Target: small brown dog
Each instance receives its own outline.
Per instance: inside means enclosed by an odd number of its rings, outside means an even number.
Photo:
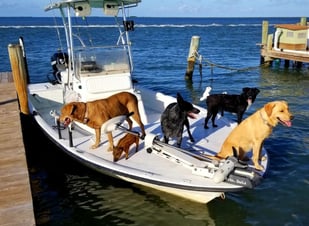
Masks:
[[[283,101],[274,101],[266,104],[260,109],[240,123],[237,127],[235,127],[226,139],[223,144],[219,153],[214,158],[224,159],[228,157],[233,155],[233,147],[237,152],[237,154],[240,160],[245,160],[246,155],[251,149],[253,154],[252,159],[255,169],[259,170],[263,170],[263,166],[259,164],[259,160],[262,158],[261,151],[264,140],[270,136],[274,127],[280,122],[283,125],[289,127],[292,125],[291,121],[294,117],[290,112],[287,102]]]
[[[59,119],[61,123],[62,123],[66,126],[75,120],[79,122],[83,123],[92,128],[95,129],[96,139],[95,144],[91,146],[94,149],[98,147],[100,143],[101,132],[101,128],[103,124],[108,120],[114,117],[122,115],[127,115],[132,112],[133,112],[132,118],[137,122],[141,129],[143,137],[145,136],[145,131],[144,126],[141,120],[139,111],[138,106],[138,102],[137,98],[134,94],[127,92],[121,92],[104,99],[87,102],[74,102],[66,104],[62,107],[61,112]],[[108,150],[113,152],[113,141],[112,132],[108,133],[109,146]],[[129,128],[131,131],[133,122],[130,118],[125,119],[129,123]]]
[[[134,135],[134,134],[127,133],[125,136],[120,139],[116,147],[114,147],[113,152],[113,160],[114,162],[118,161],[122,153],[125,152],[126,156],[126,159],[128,159],[129,150],[131,145],[135,143],[136,145],[136,150],[135,152],[139,151],[138,150],[139,143],[139,139],[138,135]]]

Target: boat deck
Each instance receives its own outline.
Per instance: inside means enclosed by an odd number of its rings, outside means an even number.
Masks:
[[[176,149],[167,147],[159,140],[162,140],[162,135],[160,123],[160,116],[167,105],[177,100],[166,95],[139,88],[137,93],[140,94],[144,109],[141,111],[145,113],[142,117],[149,123],[145,123],[146,139],[140,141],[138,152],[134,151],[135,145],[131,146],[128,160],[124,159],[124,154],[117,162],[113,162],[113,155],[108,150],[109,145],[106,134],[102,133],[101,138],[101,143],[97,149],[92,149],[91,147],[95,140],[94,130],[86,125],[79,123],[74,123],[72,129],[72,145],[70,142],[68,129],[61,128],[61,138],[59,139],[54,117],[50,115],[50,111],[54,111],[59,114],[62,104],[60,98],[55,98],[54,93],[58,93],[59,87],[49,87],[46,83],[41,85],[29,86],[30,94],[31,92],[30,101],[37,112],[36,120],[52,139],[65,150],[70,155],[85,164],[103,173],[121,178],[134,183],[147,184],[152,187],[164,185],[164,188],[170,187],[174,189],[182,188],[182,191],[193,193],[199,191],[204,192],[211,191],[219,195],[223,192],[244,190],[243,186],[231,184],[225,182],[217,183],[205,175],[196,174],[194,170],[208,171],[207,176],[211,169],[210,160],[200,160],[194,157],[175,150]],[[194,119],[189,119],[191,132],[195,140],[193,144],[189,139],[186,129],[184,130],[181,148],[186,151],[199,156],[209,155],[213,155],[218,152],[225,138],[237,124],[219,116],[217,121],[218,127],[205,130],[203,126],[207,110],[197,106],[201,113]],[[114,144],[117,144],[124,132],[120,128],[113,131]],[[150,143],[146,141],[148,137],[158,136],[158,145],[153,145],[153,139]],[[140,132],[140,128],[133,122],[133,130]],[[173,145],[176,140],[172,139],[170,143]],[[127,129],[125,121],[123,125]],[[265,168],[268,162],[264,162]],[[165,148],[160,148],[161,144]],[[149,148],[153,150],[149,153]]]

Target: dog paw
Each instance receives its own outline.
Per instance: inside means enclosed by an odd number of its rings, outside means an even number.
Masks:
[[[95,149],[99,146],[96,144],[95,144],[91,146],[91,149]]]
[[[241,158],[241,161],[248,162],[250,160],[248,156],[243,156],[245,157]]]
[[[262,155],[261,161],[266,161],[267,160],[267,156],[265,154],[263,157]]]
[[[109,147],[107,151],[110,152],[112,152],[114,148],[113,147]]]
[[[208,129],[210,128],[206,125],[205,124],[204,129]]]
[[[214,128],[218,127],[218,126],[214,124],[213,126]]]
[[[261,165],[255,165],[255,169],[261,171],[265,170],[263,169],[265,168]]]

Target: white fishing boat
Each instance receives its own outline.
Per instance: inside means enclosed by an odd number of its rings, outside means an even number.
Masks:
[[[206,155],[213,155],[219,151],[222,144],[227,136],[237,124],[221,116],[216,117],[217,128],[204,129],[204,122],[207,110],[199,106],[194,106],[201,111],[194,120],[189,117],[190,127],[195,142],[191,142],[185,128],[181,147],[176,147],[176,140],[171,140],[169,145],[164,143],[161,130],[160,117],[166,107],[171,103],[176,102],[176,98],[141,87],[132,82],[132,76],[133,67],[129,34],[134,25],[133,21],[127,19],[126,15],[128,8],[135,7],[142,1],[138,0],[64,0],[47,6],[46,11],[59,10],[63,20],[63,26],[66,37],[65,48],[52,57],[52,64],[54,69],[55,81],[33,84],[28,84],[28,95],[30,110],[35,120],[47,136],[66,153],[78,161],[102,173],[130,182],[166,192],[201,203],[206,203],[229,192],[237,192],[247,189],[251,189],[258,185],[266,171],[268,163],[268,158],[263,158],[264,171],[256,171],[250,161],[245,164],[240,162],[234,157],[219,161],[214,161],[206,157]],[[95,140],[95,131],[82,123],[74,122],[65,128],[58,123],[59,115],[64,104],[73,101],[86,102],[106,98],[114,94],[125,91],[136,95],[142,121],[145,125],[146,137],[140,139],[140,143],[137,153],[133,144],[131,147],[128,160],[124,155],[114,163],[112,153],[108,151],[109,144],[106,134],[102,132],[100,145],[95,150],[91,148]],[[102,46],[86,45],[80,31],[75,33],[76,26],[72,24],[72,18],[85,18],[91,15],[94,8],[99,8],[106,15],[113,16],[119,29],[114,46],[110,45]],[[103,124],[102,131],[107,132],[112,132],[115,145],[129,131],[125,116],[118,116]],[[132,131],[141,131],[134,121]],[[267,157],[267,153],[263,148],[263,154]]]

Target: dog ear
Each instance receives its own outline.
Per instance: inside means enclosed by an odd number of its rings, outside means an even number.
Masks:
[[[264,107],[265,111],[266,112],[268,116],[271,116],[273,108],[275,107],[275,103],[269,102],[271,103],[267,103]]]
[[[180,93],[177,92],[177,99],[183,99]]]
[[[237,149],[233,146],[232,145],[233,156],[238,159],[238,153]]]
[[[72,103],[71,106],[71,111],[70,115],[73,115],[75,111],[77,108],[77,106],[76,105]]]
[[[246,87],[241,90],[245,93],[249,91],[251,89],[248,87]]]
[[[119,147],[118,150],[119,153],[121,153],[125,150],[124,149],[123,147]]]
[[[177,93],[177,102],[179,103],[184,101],[182,95],[181,97],[180,93]]]

